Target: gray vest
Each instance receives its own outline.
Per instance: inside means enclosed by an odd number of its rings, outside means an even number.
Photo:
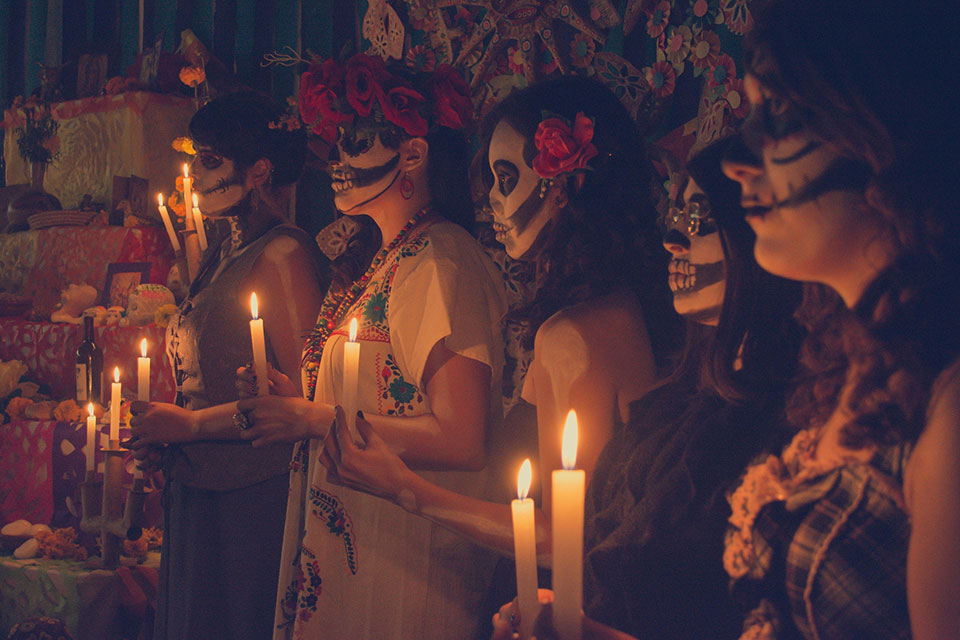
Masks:
[[[208,252],[191,287],[190,293],[168,325],[167,350],[177,377],[177,404],[193,411],[238,400],[235,384],[237,369],[253,360],[249,325],[250,315],[249,300],[241,300],[240,285],[269,242],[282,234],[296,239],[313,257],[318,280],[322,287],[327,284],[320,274],[321,259],[316,244],[300,229],[287,223],[274,227],[248,245],[228,254],[229,236],[219,246]],[[287,472],[293,445],[281,444],[254,449],[249,443],[238,441],[200,442],[171,446],[166,469],[170,477],[185,484],[203,489],[223,491],[249,486]],[[266,341],[267,359],[276,367],[276,359],[268,335]],[[221,261],[220,271],[213,280]]]

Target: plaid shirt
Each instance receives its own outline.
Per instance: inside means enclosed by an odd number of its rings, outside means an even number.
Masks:
[[[779,557],[773,563],[765,585],[759,591],[764,597],[764,605],[755,610],[748,622],[754,631],[745,633],[747,637],[785,638],[798,635],[813,640],[867,638],[899,639],[911,637],[906,596],[906,560],[910,529],[909,517],[903,506],[902,475],[909,450],[903,447],[882,449],[870,463],[845,465],[816,480],[806,492],[801,491],[787,499],[786,503],[775,503],[762,510],[753,534],[764,539]],[[779,600],[790,616],[772,616],[772,603]],[[764,621],[769,621],[764,633],[756,634]],[[779,587],[784,583],[786,588],[786,599]]]

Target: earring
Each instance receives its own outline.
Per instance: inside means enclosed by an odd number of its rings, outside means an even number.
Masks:
[[[404,174],[400,183],[400,194],[403,199],[408,200],[413,196],[415,187],[413,182],[407,174]]]
[[[542,178],[540,182],[539,195],[539,199],[544,199],[547,190],[554,184],[554,180],[551,178]]]

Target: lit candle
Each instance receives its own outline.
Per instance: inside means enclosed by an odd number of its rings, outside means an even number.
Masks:
[[[141,357],[138,358],[138,400],[143,401],[150,401],[150,359],[147,355],[147,339],[143,338],[140,345]]]
[[[263,324],[263,320],[258,315],[258,302],[256,293],[252,293],[250,304],[252,318],[250,322],[250,328],[254,361],[254,369],[257,380],[258,396],[265,396],[269,394],[269,384]]]
[[[520,616],[520,639],[525,640],[531,636],[534,624],[539,611],[535,530],[534,501],[527,497],[531,483],[532,475],[531,463],[529,459],[525,459],[518,473],[518,498],[511,502],[514,541],[516,576]]]
[[[344,344],[344,361],[341,402],[346,416],[348,432],[355,443],[363,443],[356,426],[356,415],[358,407],[357,400],[359,367],[360,345],[357,341],[358,323],[357,318],[353,317],[349,324],[349,341]]]
[[[552,564],[554,599],[553,608],[554,625],[561,640],[579,640],[581,636],[582,567],[584,507],[585,471],[575,469],[577,442],[577,419],[575,411],[569,410],[563,432],[561,454],[563,469],[552,471]]]
[[[180,243],[171,221],[167,208],[164,203],[164,198],[162,193],[158,193],[158,209],[167,232],[175,252],[179,252],[181,249]]]
[[[119,425],[121,406],[121,384],[119,380],[119,368],[115,366],[114,373],[114,379],[111,390],[110,423],[109,439],[110,441],[110,448],[117,448],[119,445]]]
[[[192,203],[192,180],[189,176],[188,169],[188,164],[184,162],[183,169],[183,202],[185,209]],[[189,211],[185,211],[185,214],[189,214]]]
[[[193,207],[192,211],[194,218],[196,227],[198,234],[198,238],[201,252],[206,250],[208,245],[202,216],[198,204],[198,198],[196,193],[192,193],[192,199]]]
[[[88,403],[87,409],[88,415],[86,422],[86,432],[87,436],[86,443],[84,450],[86,461],[86,470],[88,474],[95,471],[95,448],[96,426],[96,418],[94,414],[94,407],[92,403]]]

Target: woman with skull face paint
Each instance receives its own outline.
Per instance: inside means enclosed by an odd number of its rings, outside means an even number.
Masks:
[[[657,336],[670,335],[669,319],[676,317],[667,306],[667,287],[663,278],[665,255],[656,235],[653,212],[645,222],[648,180],[642,142],[628,113],[608,89],[589,79],[568,77],[532,86],[512,95],[488,115],[481,130],[487,178],[498,238],[512,257],[537,261],[541,285],[531,306],[517,313],[535,346],[535,360],[526,378],[524,397],[535,404],[539,428],[541,479],[560,466],[560,432],[567,409],[576,408],[581,424],[577,465],[590,471],[618,420],[625,420],[627,405],[653,384],[657,369],[647,327]],[[480,501],[435,485],[409,470],[361,420],[368,446],[362,450],[345,441],[340,444],[338,474],[353,484],[403,505],[410,501],[421,515],[505,554],[513,553],[509,507],[503,504]],[[549,564],[549,521],[538,511],[538,547],[545,564]],[[569,142],[565,153],[543,141],[549,136]],[[542,504],[549,505],[549,482],[544,482]]]
[[[730,575],[744,584],[764,577],[763,600],[750,618],[753,628],[812,638],[960,638],[960,379],[958,375],[960,299],[960,226],[956,212],[960,139],[955,124],[959,84],[914,61],[934,59],[956,36],[933,2],[909,6],[853,0],[824,3],[777,0],[752,4],[755,26],[749,40],[747,90],[754,109],[744,143],[754,156],[731,158],[725,169],[739,183],[756,237],[756,260],[771,272],[828,287],[836,296],[808,296],[801,311],[815,330],[804,349],[807,382],[796,389],[790,418],[801,431],[780,457],[750,469],[734,498],[725,564]]]
[[[168,353],[176,368],[177,404],[134,402],[131,447],[139,459],[153,457],[160,443],[169,444],[165,451],[164,539],[156,621],[157,638],[264,638],[270,633],[282,530],[277,523],[282,520],[291,447],[283,444],[257,449],[240,439],[232,420],[238,395],[235,383],[236,369],[252,359],[248,325],[250,293],[256,292],[262,306],[268,358],[279,370],[293,373],[299,367],[300,337],[316,316],[322,296],[317,246],[299,229],[284,222],[290,188],[297,179],[305,157],[304,132],[283,125],[283,109],[272,100],[253,91],[219,97],[199,110],[189,125],[198,152],[191,171],[201,210],[212,219],[229,219],[234,232],[208,250],[178,312],[168,326]]]
[[[786,388],[794,371],[801,332],[791,316],[800,298],[800,285],[763,272],[752,257],[754,235],[742,218],[737,189],[720,173],[720,161],[730,139],[709,144],[688,163],[689,179],[663,221],[663,243],[672,256],[667,279],[674,293],[674,305],[688,326],[682,361],[668,379],[630,406],[630,422],[618,428],[600,456],[587,491],[585,537],[584,638],[626,639],[625,632],[639,638],[734,638],[740,625],[740,613],[727,592],[727,577],[719,560],[729,507],[723,497],[736,481],[745,463],[758,453],[784,440],[781,418]],[[515,604],[510,603],[495,618],[496,638],[507,637]],[[537,638],[554,638],[547,608],[538,620]],[[683,188],[682,174],[673,182]],[[540,592],[546,602],[552,594]]]
[[[301,80],[300,112],[316,135],[334,135],[330,166],[337,209],[374,231],[352,239],[346,254],[334,263],[335,277],[304,350],[301,373],[305,397],[289,397],[287,377],[275,374],[274,396],[244,399],[238,406],[244,437],[259,446],[275,442],[297,442],[292,460],[275,620],[275,637],[362,638],[464,638],[473,635],[479,601],[489,579],[493,556],[416,516],[416,503],[395,504],[352,490],[339,475],[337,443],[352,436],[345,428],[332,429],[335,403],[343,401],[344,357],[351,319],[358,320],[359,364],[357,403],[375,429],[404,460],[438,485],[485,498],[493,480],[485,469],[485,438],[500,424],[499,389],[503,352],[498,323],[504,311],[504,292],[495,268],[466,229],[452,221],[473,217],[466,184],[467,148],[462,130],[473,114],[467,87],[455,70],[442,66],[429,76],[389,71],[379,58],[358,54],[341,67],[333,61],[313,65]]]

